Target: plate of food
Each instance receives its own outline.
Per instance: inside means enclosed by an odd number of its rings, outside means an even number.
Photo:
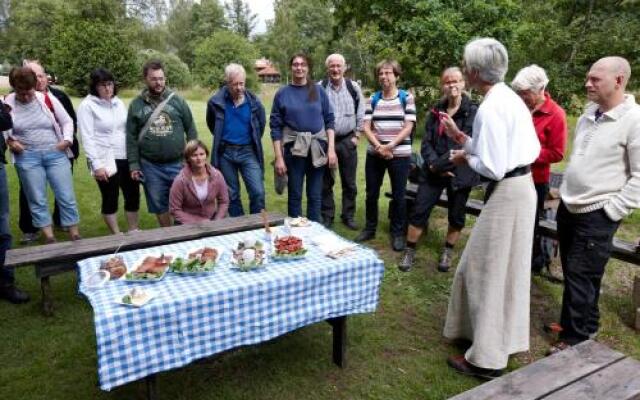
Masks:
[[[169,267],[171,272],[178,274],[189,275],[207,273],[212,272],[220,259],[222,252],[220,248],[204,246],[202,247],[193,249],[187,252],[185,257],[178,257],[170,263]]]
[[[155,255],[146,255],[142,257],[134,264],[132,269],[128,270],[124,277],[124,281],[143,282],[152,282],[162,280],[167,272],[169,265],[174,258],[172,255],[162,253]]]
[[[109,273],[109,280],[117,280],[122,279],[127,272],[127,266],[122,256],[115,255],[108,258],[101,260],[100,270],[105,271]]]
[[[286,235],[288,236],[277,237],[274,239],[273,246],[273,251],[270,257],[274,260],[278,260],[282,261],[303,259],[306,256],[307,250],[304,246],[302,238],[292,235]]]
[[[290,218],[289,221],[289,225],[292,227],[307,227],[311,226],[311,222],[305,217],[297,217],[295,218]]]
[[[267,258],[265,247],[263,242],[259,240],[246,239],[238,243],[237,247],[232,252],[231,263],[233,268],[243,271],[250,271],[262,267],[266,264]]]
[[[132,288],[123,295],[116,298],[116,303],[127,306],[134,307],[141,307],[148,303],[153,297],[153,295],[141,288]]]

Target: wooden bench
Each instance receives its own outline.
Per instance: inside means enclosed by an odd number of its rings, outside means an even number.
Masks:
[[[221,220],[146,230],[130,234],[104,236],[37,246],[33,246],[9,250],[6,255],[5,262],[5,267],[17,267],[34,265],[36,276],[41,282],[43,313],[48,316],[53,315],[53,305],[50,288],[50,277],[62,273],[76,270],[76,263],[81,260],[95,256],[112,254],[117,251],[125,251],[152,247],[158,245],[197,239],[210,236],[214,236],[261,228],[264,224],[260,215],[249,215],[235,218],[226,218]],[[271,213],[267,218],[270,225],[279,225],[284,223],[284,215],[277,213]]]
[[[451,400],[539,400],[572,400],[581,399],[604,400],[614,399],[623,400],[640,399],[640,362],[611,349],[600,343],[589,340],[563,351],[535,362],[520,369],[451,398]]]

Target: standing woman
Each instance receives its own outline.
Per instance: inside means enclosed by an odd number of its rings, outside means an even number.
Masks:
[[[6,142],[14,157],[16,169],[27,199],[34,226],[42,230],[46,243],[52,243],[56,241],[53,234],[51,214],[49,213],[47,197],[47,182],[49,183],[60,206],[61,223],[63,227],[68,227],[72,241],[80,238],[78,228],[79,216],[74,191],[69,159],[71,155],[70,147],[73,141],[73,121],[55,97],[50,97],[54,111],[52,112],[46,104],[44,95],[36,90],[36,76],[32,69],[27,67],[11,69],[9,80],[14,92],[6,96],[6,103],[12,108],[13,127],[6,136]]]
[[[311,79],[311,60],[304,54],[296,54],[290,60],[292,83],[279,89],[275,96],[270,117],[270,125],[275,157],[275,171],[278,176],[288,176],[288,215],[292,217],[302,216],[302,193],[306,175],[307,217],[311,220],[321,222],[321,206],[323,175],[326,167],[334,167],[337,162],[334,144],[334,114],[328,98],[323,88]]]
[[[454,356],[448,359],[449,365],[461,373],[490,379],[499,376],[507,365],[510,354],[526,351],[529,347],[530,282],[531,253],[536,204],[536,194],[530,169],[540,152],[540,146],[529,111],[523,101],[503,81],[508,68],[508,55],[505,47],[495,39],[485,38],[470,41],[464,48],[463,72],[469,86],[478,90],[484,97],[478,109],[473,125],[473,138],[459,130],[454,121],[445,114],[443,119],[448,133],[464,149],[451,151],[450,159],[457,165],[468,164],[471,168],[489,181],[484,208],[471,232],[457,268],[452,287],[443,336],[451,339],[465,339],[471,341],[471,345],[464,355]]]
[[[176,222],[183,224],[187,224],[205,221],[222,219],[226,216],[229,206],[229,199],[228,188],[221,172],[213,167],[208,162],[209,151],[205,144],[199,140],[195,139],[188,142],[185,147],[184,154],[185,165],[174,180],[170,190],[169,209]]]
[[[397,87],[397,81],[401,74],[401,67],[396,60],[385,60],[377,64],[375,73],[382,90],[373,94],[367,101],[364,119],[364,132],[369,142],[365,164],[366,184],[366,225],[363,231],[356,237],[355,241],[366,241],[375,237],[378,220],[378,200],[385,173],[388,170],[392,191],[392,197],[395,209],[392,214],[390,232],[391,230],[392,248],[396,251],[402,251],[405,246],[406,207],[405,192],[409,172],[412,140],[411,133],[416,120],[416,109],[413,95]]]
[[[126,136],[125,127],[127,115],[127,110],[123,102],[117,96],[117,88],[113,75],[105,69],[99,68],[91,72],[89,94],[81,103],[77,113],[79,126],[85,151],[91,172],[95,179],[100,190],[102,200],[101,211],[105,222],[112,234],[120,233],[117,217],[119,189],[123,194],[129,232],[138,230],[138,213],[140,201],[139,184],[131,179],[129,169],[126,152]]]

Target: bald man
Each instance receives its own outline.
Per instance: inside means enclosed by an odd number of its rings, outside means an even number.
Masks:
[[[573,149],[560,191],[562,200],[558,210],[557,219],[561,261],[565,280],[561,318],[562,331],[558,342],[551,347],[550,353],[559,351],[595,336],[598,330],[599,317],[598,302],[601,282],[610,254],[612,240],[621,220],[640,205],[640,108],[632,95],[624,93],[631,74],[629,63],[622,57],[606,57],[597,61],[588,72],[585,85],[590,102],[576,124]]]

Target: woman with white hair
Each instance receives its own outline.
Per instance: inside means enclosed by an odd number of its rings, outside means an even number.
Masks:
[[[471,341],[471,345],[464,355],[453,356],[448,359],[448,364],[459,372],[487,379],[499,376],[507,365],[510,354],[529,350],[530,263],[536,195],[529,167],[539,155],[540,147],[529,111],[524,103],[503,81],[508,68],[508,55],[504,46],[493,38],[474,39],[464,47],[463,70],[468,85],[484,95],[473,124],[473,137],[466,136],[446,113],[442,117],[448,135],[464,147],[460,150],[452,150],[450,159],[457,165],[467,164],[489,182],[483,210],[473,228],[462,255],[454,279],[443,336],[453,340],[458,339]]]
[[[512,87],[523,100],[531,112],[533,122],[541,147],[541,151],[531,168],[537,196],[536,222],[541,216],[544,209],[544,202],[549,190],[550,170],[550,165],[563,159],[567,137],[567,125],[565,112],[551,97],[546,88],[549,80],[544,69],[534,64],[520,70],[511,83]],[[542,236],[536,223],[535,226],[531,268],[533,273],[538,274],[550,265],[550,258],[544,250],[542,242]]]

